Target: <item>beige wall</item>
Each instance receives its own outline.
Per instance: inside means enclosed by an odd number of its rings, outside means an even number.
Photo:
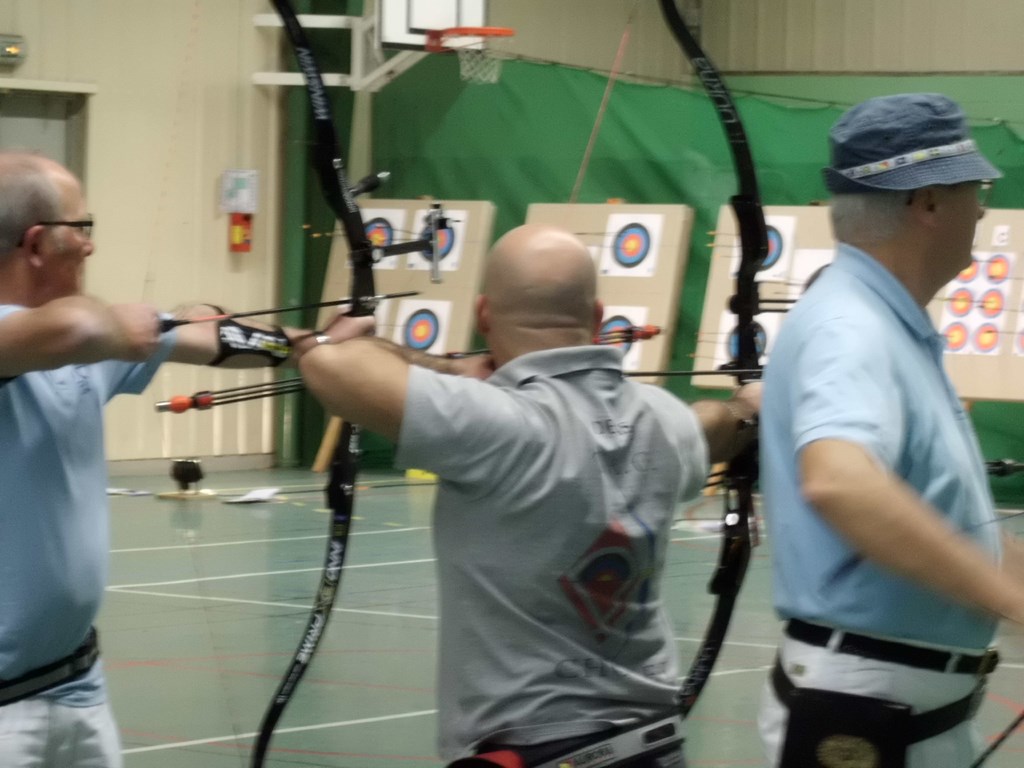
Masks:
[[[94,90],[88,98],[85,161],[88,202],[97,220],[96,251],[87,269],[87,291],[115,302],[147,301],[167,310],[187,301],[205,300],[240,309],[274,305],[277,275],[278,91],[250,85],[251,72],[263,67],[271,45],[276,52],[276,33],[252,27],[252,14],[268,10],[264,0],[4,0],[0,5],[0,31],[24,35],[28,59],[17,68],[0,74],[7,87],[47,90]],[[182,416],[155,415],[152,404],[163,397],[262,379],[264,372],[238,374],[168,365],[144,396],[119,398],[108,410],[108,446],[111,459],[270,452],[272,446],[269,402]],[[220,173],[228,168],[248,168],[260,171],[260,210],[255,220],[253,253],[237,255],[227,253],[227,217],[218,209]]]
[[[726,72],[847,73],[971,72],[1024,70],[1024,51],[1019,35],[1024,26],[1024,4],[1018,0],[702,0],[677,0],[679,6],[699,19],[703,46],[717,66]],[[489,24],[516,27],[517,37],[503,48],[512,54],[609,71],[630,10],[636,6],[636,17],[622,71],[644,78],[682,80],[687,68],[663,22],[658,0],[489,0]]]

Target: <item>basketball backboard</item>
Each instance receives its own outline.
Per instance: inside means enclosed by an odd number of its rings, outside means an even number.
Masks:
[[[486,26],[486,0],[378,0],[378,28],[380,47],[387,49],[424,50],[426,41],[425,31],[455,27],[475,27]]]

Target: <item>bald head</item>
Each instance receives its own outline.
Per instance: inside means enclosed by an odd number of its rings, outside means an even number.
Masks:
[[[596,299],[596,272],[593,260],[585,245],[569,232],[549,225],[528,224],[513,229],[496,242],[490,253],[484,279],[483,300],[489,314],[480,329],[489,337],[495,334],[512,339],[517,347],[541,348],[589,343],[600,320],[600,308]]]

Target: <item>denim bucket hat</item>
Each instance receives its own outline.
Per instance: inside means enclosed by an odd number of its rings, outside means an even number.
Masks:
[[[826,187],[834,194],[897,190],[911,190],[934,185],[947,185],[1000,178],[1002,174],[981,155],[970,135],[965,115],[957,104],[941,94],[916,93],[877,97],[855,106],[842,115],[829,132],[832,165],[823,170]]]

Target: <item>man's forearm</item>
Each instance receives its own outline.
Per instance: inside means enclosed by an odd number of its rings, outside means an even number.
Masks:
[[[1024,621],[1024,588],[1001,570],[993,559],[970,539],[954,530],[904,482],[881,467],[861,447],[843,441],[823,440],[808,445],[801,454],[802,490],[806,499],[830,525],[860,553],[882,567],[976,610],[1020,622]]]

